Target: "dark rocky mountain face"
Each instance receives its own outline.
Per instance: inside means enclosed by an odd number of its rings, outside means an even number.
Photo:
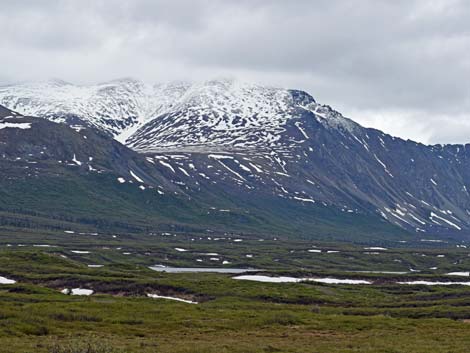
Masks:
[[[89,129],[73,129],[66,125],[54,123],[41,118],[27,117],[14,114],[2,107],[0,121],[0,222],[7,225],[25,225],[57,227],[48,220],[53,219],[60,221],[77,221],[92,224],[118,224],[125,227],[129,220],[134,220],[136,224],[145,224],[144,218],[153,215],[155,209],[168,202],[163,191],[174,196],[172,201],[177,202],[188,198],[180,189],[171,183],[144,157],[103,134]],[[164,212],[160,212],[159,222],[168,222]],[[187,211],[180,209],[183,215]]]
[[[11,110],[3,106],[0,106],[0,118],[12,117],[20,115],[18,113]]]
[[[186,182],[168,173],[173,162],[167,164],[163,158],[138,153],[119,143],[106,134],[93,129],[54,123],[45,119],[18,115],[3,107],[0,122],[0,222],[2,226],[40,229],[67,230],[83,226],[107,231],[148,232],[159,230],[181,230],[201,232],[211,231],[226,232],[232,231],[261,234],[309,234],[298,231],[304,229],[326,230],[325,237],[333,234],[345,236],[344,229],[336,226],[337,213],[323,211],[325,219],[319,222],[309,216],[317,210],[294,204],[287,207],[268,198],[254,201],[244,195],[233,195],[236,189],[228,190],[200,184],[196,181],[189,187]],[[384,223],[378,221],[377,228],[379,232],[392,232]],[[288,222],[292,214],[301,218],[294,227]]]
[[[339,236],[346,239],[368,236],[372,233],[384,236],[402,236],[404,231],[414,237],[426,238],[431,235],[468,237],[470,226],[470,196],[467,191],[470,170],[469,147],[460,145],[428,146],[392,137],[377,130],[363,128],[327,106],[319,104],[306,92],[271,88],[225,80],[193,84],[178,83],[150,86],[135,81],[123,80],[92,87],[78,87],[63,83],[9,86],[0,88],[0,103],[18,111],[37,115],[72,126],[77,132],[65,126],[29,118],[7,118],[13,123],[28,123],[32,119],[32,126],[44,124],[40,133],[28,134],[28,129],[4,128],[0,133],[18,134],[14,140],[44,139],[51,151],[56,149],[53,160],[76,165],[76,169],[88,173],[93,169],[108,171],[117,186],[150,189],[155,197],[174,195],[184,201],[185,207],[194,207],[215,218],[222,217],[235,228],[246,221],[254,229],[258,227],[304,236]],[[59,129],[68,131],[59,141],[53,139],[50,132]],[[21,154],[41,157],[41,151],[22,148]],[[14,163],[15,156],[4,145],[0,151]],[[19,146],[10,141],[8,148],[18,154]],[[204,218],[194,216],[192,223],[204,222]],[[114,141],[111,137],[125,143],[130,149]],[[104,108],[108,117],[103,120]]]

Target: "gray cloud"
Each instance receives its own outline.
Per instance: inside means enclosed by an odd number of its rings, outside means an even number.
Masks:
[[[318,101],[332,105],[349,117],[367,126],[376,127],[399,136],[434,143],[470,142],[470,120],[467,113],[470,107],[470,94],[467,81],[470,77],[470,2],[454,0],[426,1],[399,0],[319,1],[299,0],[290,2],[279,0],[181,0],[177,1],[147,0],[81,0],[25,0],[5,2],[0,13],[2,28],[0,64],[3,69],[0,80],[4,82],[55,77],[78,83],[96,82],[124,76],[133,76],[149,81],[164,81],[174,79],[198,80],[227,75],[279,86],[301,88],[313,94]]]

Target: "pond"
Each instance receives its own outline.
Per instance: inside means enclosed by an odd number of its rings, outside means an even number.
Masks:
[[[154,266],[148,267],[155,271],[161,272],[176,273],[222,273],[235,274],[260,271],[259,269],[245,268],[203,268],[197,267],[193,268],[189,267],[165,267],[160,265],[158,266]]]

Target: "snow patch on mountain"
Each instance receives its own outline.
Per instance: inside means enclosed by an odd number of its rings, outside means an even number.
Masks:
[[[168,149],[193,151],[202,150],[261,148],[269,149],[286,147],[281,141],[281,135],[286,129],[287,122],[292,119],[298,119],[302,113],[311,112],[320,121],[327,126],[335,128],[341,127],[349,131],[354,129],[355,123],[343,117],[329,107],[317,104],[313,98],[305,92],[264,86],[230,79],[213,80],[196,83],[182,82],[178,81],[161,84],[150,85],[134,79],[121,79],[95,85],[85,86],[74,85],[60,80],[52,80],[40,82],[28,82],[14,85],[0,86],[0,104],[26,115],[44,117],[56,122],[77,126],[90,126],[102,131],[139,152],[155,152]],[[309,139],[305,127],[296,122],[301,138]]]

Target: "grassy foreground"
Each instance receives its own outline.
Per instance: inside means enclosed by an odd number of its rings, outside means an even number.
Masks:
[[[0,351],[5,353],[42,352],[52,353],[135,352],[241,352],[468,352],[470,338],[470,286],[416,286],[400,285],[393,282],[411,276],[366,274],[356,274],[355,277],[377,281],[375,285],[330,285],[315,283],[263,283],[231,279],[231,275],[213,274],[175,274],[154,272],[139,264],[120,262],[110,263],[101,268],[89,268],[78,259],[65,258],[58,250],[17,249],[0,251],[0,275],[17,280],[16,284],[0,285]],[[64,295],[59,290],[77,287],[94,289],[96,293],[89,297]],[[169,300],[146,298],[149,293],[176,297],[199,302],[191,304]],[[413,275],[411,279],[443,280],[441,275]],[[344,271],[335,273],[344,276]]]

